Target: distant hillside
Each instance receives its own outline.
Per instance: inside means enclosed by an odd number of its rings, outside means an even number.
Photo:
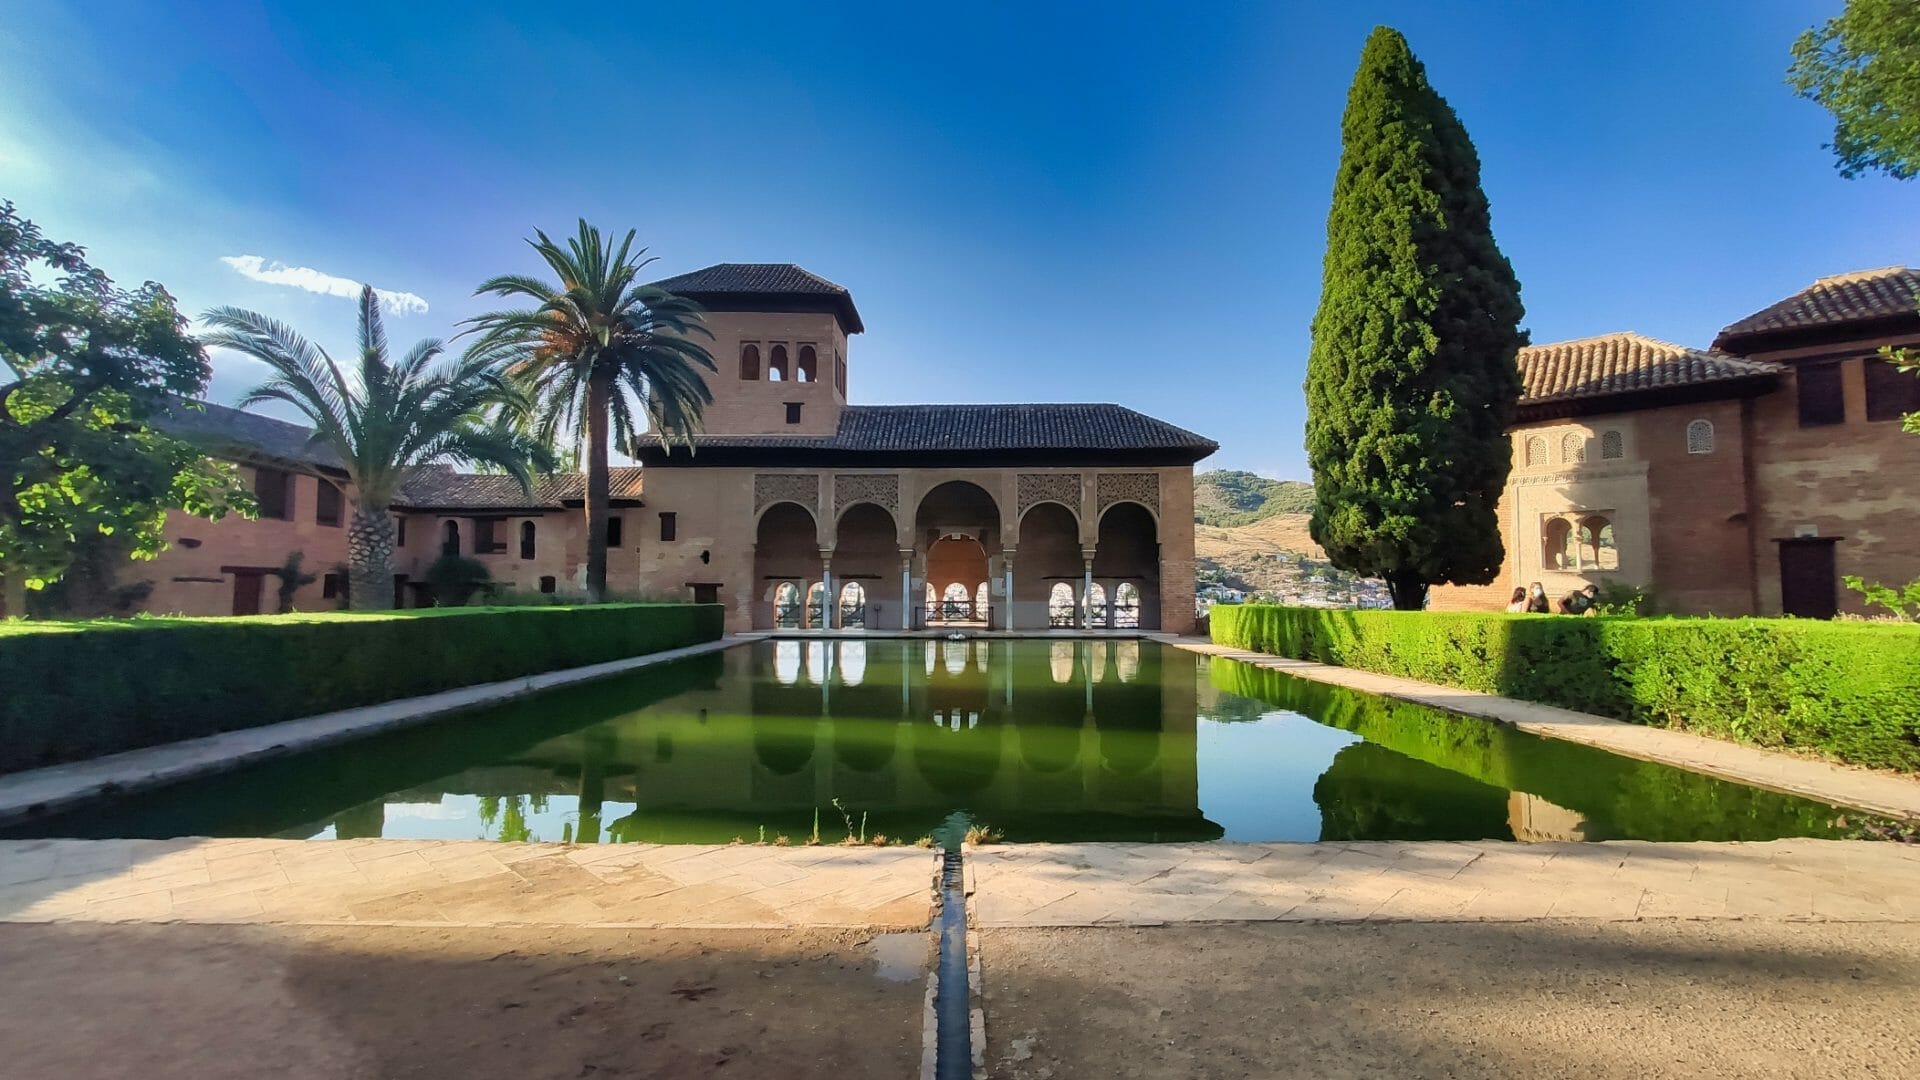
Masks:
[[[1299,481],[1270,479],[1250,472],[1234,470],[1215,470],[1195,475],[1195,520],[1202,525],[1226,528],[1248,525],[1280,514],[1310,514],[1313,506],[1313,489],[1311,484]]]

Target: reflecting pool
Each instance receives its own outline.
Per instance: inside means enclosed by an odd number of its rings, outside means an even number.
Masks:
[[[243,836],[686,842],[913,841],[933,833],[956,811],[1001,831],[1006,841],[1342,840],[1363,839],[1742,840],[1845,835],[1864,819],[1833,807],[1143,641],[1031,640],[815,640],[760,642],[211,778],[108,801],[11,831],[10,835],[105,837]]]

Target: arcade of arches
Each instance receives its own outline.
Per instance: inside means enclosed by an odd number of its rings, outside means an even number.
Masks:
[[[960,479],[907,475],[844,474],[829,478],[837,489],[823,497],[818,484],[757,485],[764,498],[754,526],[751,626],[756,629],[920,629],[947,626],[1001,629],[1084,628],[1161,629],[1164,581],[1161,477],[1154,473],[1124,474],[1125,484],[1069,473],[1020,474],[1017,483],[995,483],[1013,477]],[[1190,594],[1191,565],[1188,561],[1175,588]],[[821,514],[821,505],[838,506],[837,515]],[[1178,502],[1190,502],[1190,483],[1185,487]]]

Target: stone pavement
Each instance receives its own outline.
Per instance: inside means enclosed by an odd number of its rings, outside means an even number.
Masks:
[[[119,794],[241,767],[252,763],[415,724],[452,712],[500,703],[553,688],[623,674],[650,666],[726,649],[767,635],[734,635],[714,641],[609,662],[449,690],[437,693],[207,736],[0,776],[0,823],[79,804],[110,792]]]
[[[1548,706],[1391,676],[1215,645],[1202,639],[1166,636],[1157,639],[1187,651],[1222,657],[1300,677],[1504,723],[1530,733],[1597,747],[1614,753],[1670,765],[1826,802],[1892,816],[1920,819],[1920,779],[1866,770],[1685,732],[1644,726]]]
[[[0,922],[161,922],[485,926],[536,925],[635,928],[768,928],[830,926],[923,930],[930,920],[935,856],[912,848],[512,844],[478,841],[187,839],[0,841]]]
[[[971,921],[976,928],[1167,924],[1227,921],[1512,921],[1550,919],[1765,919],[1920,923],[1920,846],[1860,841],[1783,840],[1764,843],[1575,843],[1437,842],[1106,844],[992,846],[968,850]]]

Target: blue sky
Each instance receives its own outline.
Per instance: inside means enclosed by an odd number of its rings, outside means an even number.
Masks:
[[[397,340],[450,335],[484,276],[535,268],[522,241],[534,227],[567,231],[577,217],[642,234],[662,276],[720,261],[794,261],[850,287],[870,329],[851,349],[855,401],[1117,401],[1202,432],[1223,444],[1209,464],[1304,478],[1302,385],[1345,93],[1364,37],[1379,22],[1401,28],[1478,143],[1498,241],[1516,266],[1536,343],[1625,329],[1704,347],[1719,327],[1833,272],[1909,262],[1920,219],[1920,183],[1839,179],[1825,148],[1831,120],[1781,83],[1792,37],[1838,10],[1839,2],[1433,3],[1102,5],[572,5],[564,21],[526,5],[18,3],[0,21],[0,191],[57,238],[81,241],[117,280],[162,280],[191,312],[230,303],[280,316],[344,353],[353,333],[349,299],[248,277],[246,256],[411,295],[388,329]],[[230,402],[260,374],[247,361],[222,357],[211,397]]]

